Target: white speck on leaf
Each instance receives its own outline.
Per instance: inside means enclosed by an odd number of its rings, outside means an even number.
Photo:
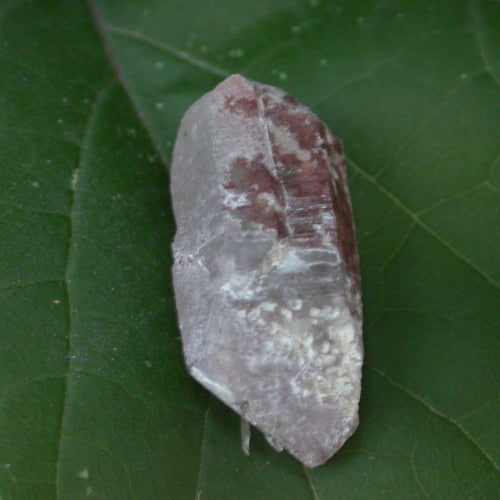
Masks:
[[[237,49],[231,49],[229,53],[229,57],[240,58],[244,56],[244,52],[243,49],[239,48],[235,48]]]
[[[73,173],[71,180],[71,187],[73,191],[76,189],[76,186],[78,182],[79,172],[79,171],[77,168]]]
[[[84,468],[77,473],[79,474],[77,474],[79,478],[87,480],[89,477],[89,472],[87,468],[86,467]]]

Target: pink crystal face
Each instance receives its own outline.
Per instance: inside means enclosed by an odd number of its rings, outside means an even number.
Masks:
[[[262,431],[274,446],[285,449],[310,468],[321,464],[334,454],[357,427],[362,365],[362,311],[358,255],[341,143],[310,110],[279,89],[253,82],[234,74],[200,99],[185,113],[176,142],[171,174],[171,185],[177,232],[174,243],[174,286],[186,365],[192,375],[212,393]]]

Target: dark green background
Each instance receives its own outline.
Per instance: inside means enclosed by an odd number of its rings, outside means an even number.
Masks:
[[[251,1],[98,0],[90,1],[0,1],[0,499],[276,499],[497,498],[500,487],[499,365],[500,291],[500,4],[497,0],[453,1]],[[183,364],[172,296],[170,243],[175,232],[168,191],[167,168],[180,119],[189,104],[233,72],[284,88],[313,109],[344,142],[361,256],[365,311],[365,362],[359,429],[341,451],[323,467],[308,471],[285,453],[276,453],[254,432],[249,459],[241,451],[236,417],[189,378]]]

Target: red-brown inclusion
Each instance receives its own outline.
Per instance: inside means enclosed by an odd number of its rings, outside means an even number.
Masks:
[[[231,177],[224,187],[228,190],[246,194],[249,204],[236,209],[244,226],[250,227],[253,223],[262,224],[264,229],[275,229],[279,238],[288,238],[292,244],[309,247],[320,247],[324,245],[325,234],[337,246],[358,284],[360,277],[355,236],[353,230],[353,218],[347,188],[347,181],[343,168],[336,168],[337,180],[332,179],[333,158],[342,156],[342,144],[334,138],[332,144],[323,124],[313,113],[298,110],[298,102],[288,96],[278,102],[268,96],[266,88],[257,88],[254,98],[235,98],[231,96],[226,99],[225,108],[236,114],[244,114],[250,119],[258,116],[257,92],[263,101],[265,122],[270,121],[276,127],[287,130],[293,137],[303,152],[309,153],[309,159],[301,160],[281,147],[278,141],[274,141],[270,128],[267,132],[271,143],[275,174],[271,174],[261,153],[251,160],[242,157],[236,158],[231,167]],[[323,227],[321,232],[316,229],[318,225],[325,225],[322,216],[325,212],[330,213],[336,221],[329,227]],[[262,193],[267,193],[276,199],[275,205],[266,203],[264,197],[258,197]]]
[[[258,104],[256,98],[247,98],[243,97],[241,98],[237,98],[233,95],[231,95],[226,97],[224,107],[230,111],[235,114],[243,114],[249,117],[253,117],[258,115]]]
[[[232,165],[230,180],[224,185],[224,189],[246,194],[249,203],[236,209],[244,226],[253,223],[262,224],[265,229],[275,229],[280,239],[289,236],[284,220],[282,192],[280,184],[270,173],[265,164],[263,155],[258,155],[251,160],[241,157],[236,158]],[[270,195],[270,198],[276,200],[274,205],[267,202],[265,197],[259,196],[264,193]]]

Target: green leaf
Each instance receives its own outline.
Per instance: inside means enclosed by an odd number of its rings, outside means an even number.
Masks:
[[[93,0],[88,6],[71,0],[29,1],[13,0],[0,3],[0,292],[0,499],[107,498],[235,499],[426,498],[496,498],[500,489],[499,363],[500,351],[500,4],[497,0],[400,2],[302,0],[241,1],[131,1]],[[322,467],[308,471],[287,454],[273,451],[258,432],[253,433],[250,458],[241,453],[238,418],[191,379],[184,368],[172,292],[170,246],[175,226],[170,207],[167,171],[179,121],[188,106],[228,75],[235,72],[285,89],[314,110],[344,142],[362,264],[365,318],[365,364],[359,428],[339,453]]]

